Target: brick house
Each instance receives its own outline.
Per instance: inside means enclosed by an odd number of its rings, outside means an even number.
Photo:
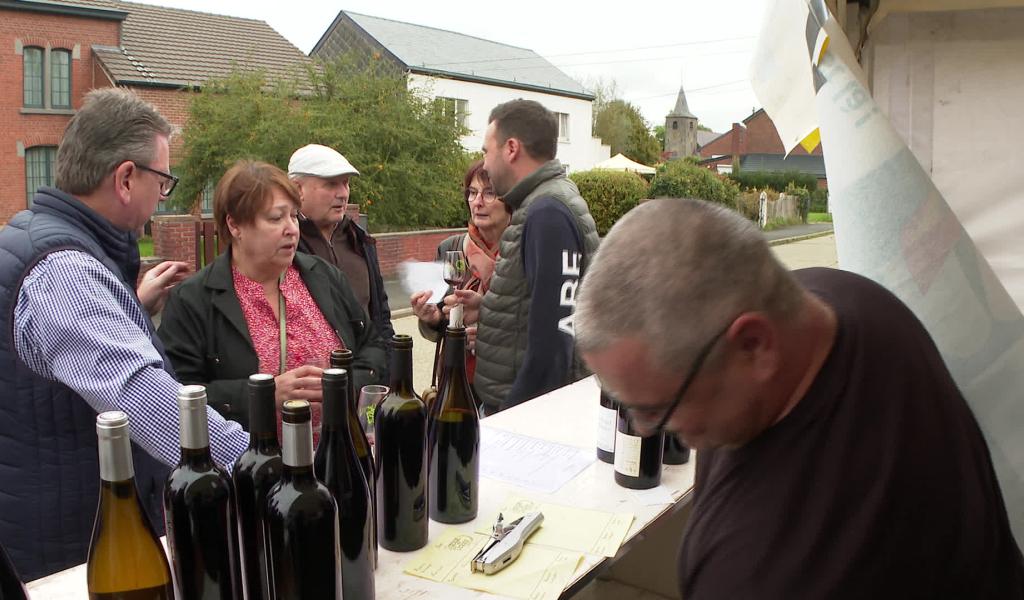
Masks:
[[[263,21],[111,0],[0,0],[0,225],[28,204],[36,187],[53,183],[53,163],[63,130],[89,90],[110,85],[128,88],[155,105],[179,132],[187,121],[190,95],[210,79],[228,75],[233,68],[264,69],[271,76],[293,76],[307,66],[309,58]],[[180,135],[171,144],[172,165],[182,149]]]
[[[821,144],[809,153],[799,146],[787,157],[780,137],[771,119],[764,110],[760,108],[740,123],[734,123],[731,130],[700,146],[699,152],[702,165],[720,172],[732,171],[734,161],[739,160],[740,171],[771,171],[775,172],[796,171],[813,175],[817,178],[819,188],[827,188],[827,181]]]

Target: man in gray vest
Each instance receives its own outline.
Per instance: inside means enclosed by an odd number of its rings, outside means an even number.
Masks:
[[[136,290],[140,261],[136,235],[162,200],[172,192],[178,179],[168,172],[170,125],[154,108],[126,90],[109,88],[90,92],[65,130],[55,161],[55,187],[40,187],[28,209],[15,215],[0,234],[0,388],[5,394],[0,406],[0,482],[0,537],[22,577],[31,580],[85,561],[99,492],[95,421],[97,412],[119,410],[130,415],[136,479],[140,495],[154,525],[162,530],[161,491],[169,467],[179,460],[177,391],[180,387],[148,315],[160,307],[169,289],[188,266],[174,262],[154,269]],[[240,427],[208,409],[211,447],[216,462],[228,466],[245,450],[249,437]]]
[[[574,352],[573,316],[576,286],[599,243],[595,223],[575,184],[568,179],[560,162],[556,159],[558,130],[556,115],[535,101],[517,99],[493,108],[484,140],[484,166],[498,195],[512,212],[511,222],[502,236],[497,264],[490,286],[482,300],[472,292],[458,291],[454,298],[465,305],[465,322],[479,321],[476,345],[477,364],[474,384],[487,415],[534,398],[571,382],[583,374]]]

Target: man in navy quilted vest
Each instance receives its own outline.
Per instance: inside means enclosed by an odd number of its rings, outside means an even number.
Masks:
[[[0,387],[5,393],[0,408],[0,538],[24,580],[31,580],[85,561],[98,497],[99,481],[94,417],[100,411],[121,410],[130,416],[137,485],[154,527],[161,529],[160,492],[168,467],[179,459],[176,395],[179,386],[149,318],[162,304],[170,287],[188,270],[184,263],[165,263],[150,271],[136,290],[140,262],[136,236],[161,201],[171,193],[178,179],[168,173],[170,125],[154,108],[124,89],[104,89],[91,92],[67,127],[57,152],[54,188],[41,187],[35,195],[30,208],[17,214],[0,232]],[[219,463],[228,466],[246,448],[248,436],[240,427],[209,410],[212,453]]]

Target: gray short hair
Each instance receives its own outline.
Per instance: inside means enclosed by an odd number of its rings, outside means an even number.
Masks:
[[[154,107],[131,92],[120,88],[103,88],[88,93],[82,106],[68,124],[57,152],[55,172],[55,187],[71,194],[88,194],[97,189],[105,177],[124,161],[136,161],[147,166],[154,160],[154,141],[157,135],[170,137],[172,129],[168,122]]]
[[[575,338],[581,352],[599,352],[618,339],[638,336],[647,341],[658,367],[667,370],[687,368],[701,347],[741,312],[761,311],[784,319],[794,314],[802,304],[803,291],[786,268],[775,258],[761,233],[746,219],[728,208],[694,199],[661,199],[645,202],[619,220],[604,239],[580,286],[574,320]]]

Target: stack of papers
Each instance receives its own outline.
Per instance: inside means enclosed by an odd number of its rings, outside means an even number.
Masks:
[[[595,452],[489,427],[481,426],[481,475],[513,484],[517,486],[550,494],[555,492],[595,461]]]

